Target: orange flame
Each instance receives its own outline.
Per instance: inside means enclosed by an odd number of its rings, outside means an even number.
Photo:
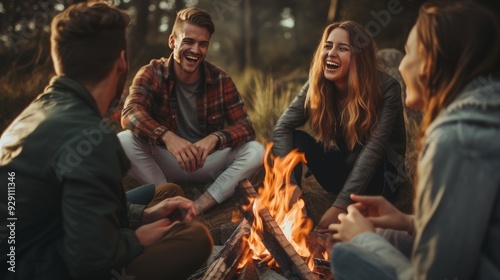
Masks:
[[[293,168],[300,162],[306,162],[304,154],[294,150],[284,157],[275,157],[270,153],[273,143],[268,143],[266,149],[265,159],[264,166],[266,172],[262,188],[261,186],[258,191],[260,197],[254,201],[253,208],[255,218],[251,230],[250,236],[248,241],[250,246],[254,253],[254,258],[268,258],[270,254],[257,233],[263,231],[263,223],[258,213],[258,209],[264,205],[268,210],[278,224],[288,240],[300,256],[307,259],[306,261],[309,268],[313,271],[314,265],[311,251],[306,247],[306,238],[313,226],[312,220],[305,215],[303,209],[306,203],[301,199],[290,205],[294,193],[298,187],[290,183],[290,179]],[[273,163],[272,167],[269,162]]]

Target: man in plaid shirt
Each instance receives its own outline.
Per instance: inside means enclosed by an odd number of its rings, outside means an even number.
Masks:
[[[173,51],[168,59],[164,58],[153,60],[136,74],[122,112],[121,123],[125,131],[118,134],[121,143],[132,164],[131,174],[142,184],[151,183],[158,185],[168,182],[193,182],[202,183],[213,182],[208,188],[195,202],[198,214],[224,201],[232,195],[235,187],[240,180],[251,177],[262,164],[264,149],[262,145],[255,141],[255,133],[241,97],[229,75],[223,70],[205,60],[210,38],[215,29],[210,16],[206,11],[196,8],[189,8],[180,11],[177,15],[169,41],[169,46]],[[155,196],[153,190],[149,197]]]

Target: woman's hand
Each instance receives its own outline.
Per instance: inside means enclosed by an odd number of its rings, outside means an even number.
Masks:
[[[343,213],[338,216],[340,223],[336,224],[330,224],[328,228],[333,233],[332,238],[338,240],[342,241],[347,242],[351,241],[354,237],[361,233],[369,231],[374,231],[374,227],[372,223],[365,218],[354,205],[350,205],[347,209],[347,214]]]
[[[328,227],[330,224],[335,223],[339,223],[339,219],[338,218],[339,214],[344,213],[346,213],[346,210],[333,206],[331,206],[323,215],[320,220],[317,226],[315,231],[319,233],[327,233],[329,232]]]
[[[413,227],[413,220],[410,215],[407,215],[401,212],[384,198],[380,196],[364,196],[351,194],[351,199],[357,203],[351,205],[359,210],[358,211],[364,215],[373,225],[375,227],[387,229],[402,230],[407,231],[411,234]]]

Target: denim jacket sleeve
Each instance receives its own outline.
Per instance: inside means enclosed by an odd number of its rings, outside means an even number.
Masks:
[[[293,145],[292,132],[297,128],[305,124],[308,118],[308,112],[304,107],[306,96],[309,86],[309,82],[306,82],[298,94],[281,116],[273,129],[271,140],[274,144],[272,150],[275,155],[282,157],[288,154],[292,149]]]
[[[350,173],[342,189],[332,205],[342,209],[346,209],[348,205],[352,203],[350,196],[351,193],[363,193],[371,180],[377,168],[384,158],[390,137],[393,132],[395,124],[398,114],[402,114],[403,108],[401,97],[401,88],[399,84],[396,80],[391,78],[381,85],[382,87],[383,100],[378,122],[373,134],[370,136],[360,152]]]

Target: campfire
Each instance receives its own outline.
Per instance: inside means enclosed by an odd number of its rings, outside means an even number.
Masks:
[[[271,155],[272,142],[267,145],[264,165],[266,174],[262,185],[257,192],[248,180],[242,180],[236,188],[233,198],[245,218],[234,232],[211,264],[194,275],[189,279],[233,279],[234,275],[239,274],[243,276],[236,279],[253,279],[266,280],[257,276],[255,272],[256,267],[266,266],[274,271],[277,271],[287,279],[329,279],[331,276],[327,261],[328,257],[320,239],[312,232],[313,222],[306,214],[304,201],[294,194],[298,187],[290,182],[291,172],[296,165],[306,161],[304,155],[294,150],[282,158]]]

